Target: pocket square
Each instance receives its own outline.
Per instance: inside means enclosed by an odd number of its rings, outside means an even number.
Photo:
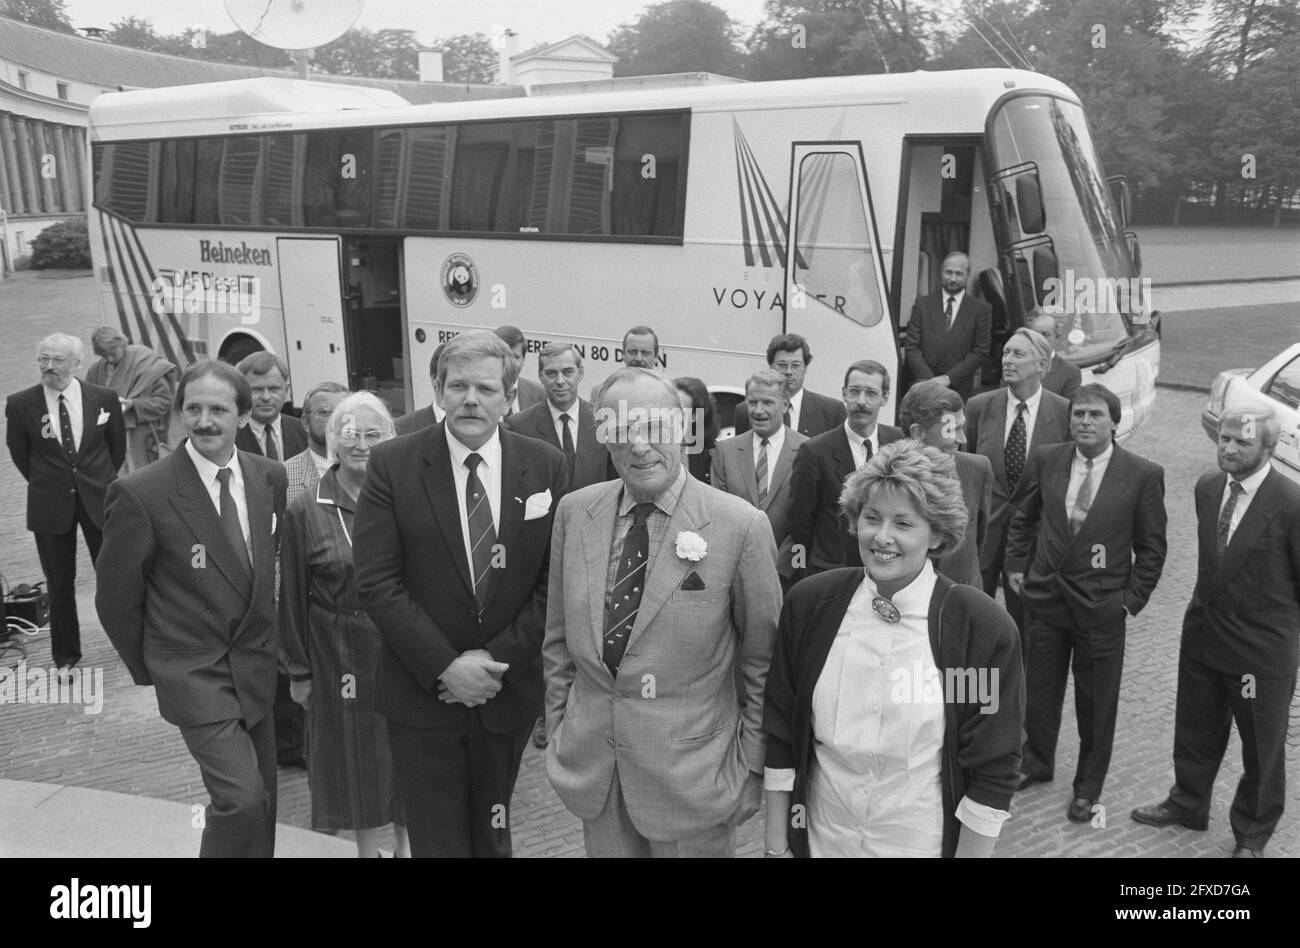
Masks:
[[[274,535],[276,531],[278,520],[276,513],[272,511],[271,522],[271,533]]]
[[[697,591],[705,589],[705,585],[697,572],[692,571],[679,587],[684,591]]]
[[[532,494],[526,499],[524,517],[525,521],[545,517],[550,511],[552,503],[552,493],[548,489],[542,492]]]
[[[101,426],[106,424],[111,416],[108,410],[101,408],[100,412],[97,418],[96,426]]]

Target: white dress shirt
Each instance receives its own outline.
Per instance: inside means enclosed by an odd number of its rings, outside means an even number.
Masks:
[[[560,414],[568,414],[569,418],[567,423],[576,455],[578,439],[578,429],[577,425],[580,402],[576,399],[570,407],[562,410],[556,407],[548,398],[546,402],[551,415],[554,429],[556,433],[558,445],[563,446],[563,430],[564,424],[560,420]]]
[[[1065,500],[1067,519],[1071,517],[1075,509],[1080,488],[1087,473],[1087,460],[1077,448],[1073,455],[1071,470]],[[1090,507],[1094,503],[1110,460],[1113,455],[1114,446],[1113,441],[1102,453],[1092,460],[1092,471]]]
[[[464,445],[448,430],[446,434],[464,544],[468,563],[472,566],[473,561],[466,503],[466,488],[469,472],[464,460],[472,453],[478,453],[482,460],[475,470],[486,491],[486,498],[492,514],[494,530],[499,535],[500,527],[502,469],[502,452],[498,429],[494,429],[489,440],[475,451]]]
[[[766,449],[762,446],[762,437],[754,431],[753,446],[753,460],[757,471],[760,454],[765,451],[767,455],[767,483],[762,486],[764,490],[770,492],[773,473],[777,461],[783,448],[786,428],[782,425],[777,432],[769,437]]]
[[[1271,462],[1266,461],[1258,471],[1246,478],[1240,481],[1243,491],[1239,496],[1230,521],[1227,542],[1231,542],[1232,537],[1243,519],[1248,508],[1261,487],[1271,468]],[[1225,484],[1216,516],[1216,522],[1230,496],[1230,484],[1233,479],[1230,475]]]
[[[851,426],[850,422],[846,419],[844,427],[853,456],[855,470],[860,470],[868,460],[866,445],[870,441],[872,458],[880,451],[879,436],[879,424],[874,425],[871,434],[865,439],[857,435]]]
[[[789,426],[793,431],[798,431],[801,414],[801,407],[804,394],[804,390],[802,387],[799,391],[789,398],[789,415],[790,419]]]
[[[278,458],[281,462],[287,460],[281,422],[282,414],[278,413],[269,426],[273,432],[273,436]],[[268,426],[255,420],[250,417],[249,426],[263,455],[266,456],[265,435],[265,430]]]
[[[1024,414],[1025,424],[1025,436],[1026,440],[1025,455],[1027,460],[1032,447],[1032,438],[1038,412],[1042,397],[1043,388],[1040,384],[1035,394],[1025,399],[1026,409]],[[1003,443],[1005,447],[1016,418],[1018,400],[1008,387],[1007,391],[1007,407]]]
[[[231,458],[224,467],[229,468],[232,473],[229,483],[230,492],[235,504],[242,532],[247,547],[250,535],[248,508],[241,465],[238,462],[238,451],[234,450]],[[221,468],[200,454],[188,438],[185,442],[185,447],[198,472],[199,476],[213,503],[219,518],[220,514],[220,484],[217,478],[217,473]],[[252,551],[249,546],[249,558],[252,562]]]
[[[69,414],[75,450],[79,451],[84,430],[83,405],[83,395],[79,380],[73,376],[67,386],[62,392],[43,385],[43,390],[51,427],[56,443],[62,444],[61,426],[59,407],[59,395],[64,396]]]

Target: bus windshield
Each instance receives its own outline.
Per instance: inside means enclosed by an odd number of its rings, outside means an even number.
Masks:
[[[1012,97],[996,110],[991,123],[994,166],[1003,168],[1028,161],[1037,164],[1047,235],[1051,238],[1059,266],[1058,290],[1045,301],[1041,311],[1056,316],[1057,351],[1072,361],[1087,366],[1107,358],[1131,337],[1133,313],[1150,308],[1148,298],[1139,293],[1119,220],[1112,207],[1108,185],[1100,167],[1081,106],[1045,94]],[[1027,322],[1040,312],[1027,314]],[[1027,235],[1012,233],[1013,240]]]

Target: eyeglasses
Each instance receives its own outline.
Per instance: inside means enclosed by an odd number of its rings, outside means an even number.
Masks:
[[[50,365],[61,366],[67,364],[69,361],[68,357],[58,356],[41,355],[37,357],[37,364],[41,365],[52,364]]]
[[[340,442],[346,445],[355,445],[364,439],[365,443],[369,446],[377,445],[386,439],[386,432],[379,430],[371,430],[364,432],[359,432],[351,428],[345,428],[338,436]]]

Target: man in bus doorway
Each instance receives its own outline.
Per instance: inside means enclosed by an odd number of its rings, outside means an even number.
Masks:
[[[804,389],[803,383],[812,355],[809,345],[801,334],[777,334],[769,343],[766,356],[769,367],[784,376],[789,407],[783,420],[784,424],[805,438],[812,438],[840,427],[848,417],[844,402]],[[742,402],[737,406],[735,414],[735,433],[739,435],[749,431],[751,426],[746,403]]]
[[[966,401],[971,397],[976,374],[990,353],[992,333],[992,311],[988,303],[970,296],[966,291],[970,265],[965,253],[953,252],[944,257],[941,267],[941,291],[918,299],[914,305],[907,326],[905,349],[907,365],[915,380],[937,379],[943,385],[955,391]]]

